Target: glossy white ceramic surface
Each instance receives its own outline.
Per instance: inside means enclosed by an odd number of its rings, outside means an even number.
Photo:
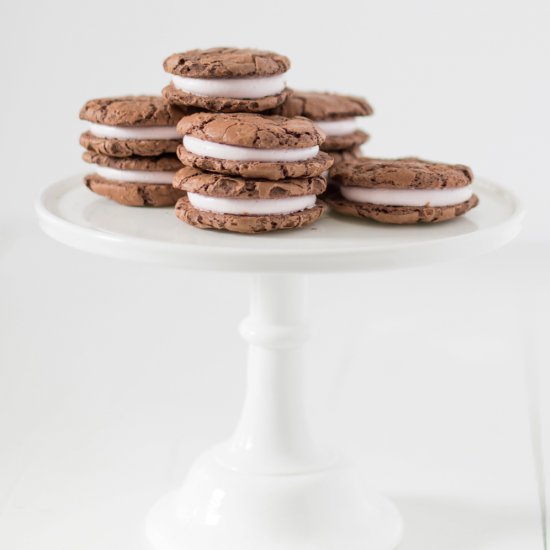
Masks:
[[[66,244],[86,251],[113,257],[195,269],[250,272],[341,272],[401,268],[459,259],[486,252],[508,242],[519,232],[524,211],[515,196],[499,185],[479,179],[473,185],[480,199],[480,205],[461,218],[440,224],[409,226],[393,226],[329,214],[315,224],[298,230],[258,235],[245,235],[198,229],[185,224],[176,218],[172,208],[138,208],[124,207],[90,192],[81,182],[81,177],[77,176],[51,185],[43,192],[36,205],[42,229],[52,237]]]
[[[305,312],[306,296],[306,278],[302,275],[256,275],[252,285],[250,314],[241,325],[241,334],[249,344],[247,395],[236,431],[230,439],[202,454],[192,467],[180,489],[162,498],[150,512],[147,522],[147,536],[157,550],[269,550],[283,547],[289,550],[328,550],[342,546],[350,550],[388,550],[396,546],[401,536],[401,518],[393,504],[380,495],[363,493],[352,466],[335,451],[321,448],[311,437],[304,408],[302,346],[308,334]]]
[[[283,548],[290,550],[327,550],[341,547],[351,550],[388,550],[396,547],[401,537],[401,519],[393,504],[379,495],[362,493],[352,469],[341,466],[305,475],[273,476],[255,476],[223,468],[210,453],[204,455],[194,464],[181,491],[172,493],[162,498],[151,511],[147,523],[147,534],[154,547],[160,550],[238,550],[273,550]]]

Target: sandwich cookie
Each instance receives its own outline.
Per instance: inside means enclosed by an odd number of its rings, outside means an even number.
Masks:
[[[196,107],[212,111],[235,112],[260,112],[272,109],[283,103],[288,95],[286,84],[286,73],[290,67],[290,60],[286,57],[272,52],[253,49],[219,48],[203,50],[197,49],[171,55],[164,62],[164,70],[171,74],[171,83],[163,89],[163,95],[171,103]]]
[[[170,105],[160,96],[124,96],[89,100],[80,111],[80,118],[90,122],[89,129],[80,136],[80,144],[90,151],[114,157],[147,156],[155,156],[165,153],[174,153],[179,143],[179,137],[176,130],[177,123],[183,115],[189,114],[195,110]]]
[[[438,222],[448,220],[464,214],[478,204],[478,199],[472,188],[472,171],[467,166],[446,164],[426,161],[415,158],[407,158],[392,160],[361,158],[338,163],[331,173],[332,181],[339,185],[339,189],[331,191],[325,199],[335,211],[347,215],[372,219],[382,223],[399,224],[412,224],[420,222]]]
[[[205,172],[191,167],[185,167],[178,171],[173,181],[174,187],[187,193],[176,203],[176,215],[183,221],[195,227],[221,229],[242,233],[256,233],[301,227],[313,223],[322,215],[325,207],[316,197],[326,189],[326,181],[320,176],[306,178],[277,181],[237,177]]]
[[[247,113],[197,113],[181,119],[177,126],[178,130],[183,136],[183,144],[178,147],[177,153],[179,158],[184,165],[207,171],[250,178],[257,178],[271,180],[281,180],[291,178],[305,178],[318,176],[330,168],[333,162],[331,157],[325,152],[320,152],[319,146],[323,143],[325,136],[311,121],[302,117],[290,118]]]
[[[364,98],[330,93],[310,92],[302,92],[292,90],[287,100],[276,112],[286,117],[302,116],[314,121],[317,126],[326,134],[326,139],[322,146],[323,151],[337,151],[349,149],[365,143],[370,136],[358,128],[357,117],[372,115],[373,109]]]
[[[128,206],[153,206],[158,207],[173,206],[179,198],[185,194],[181,191],[172,187],[172,179],[181,165],[176,156],[172,154],[167,154],[154,157],[138,157],[116,158],[92,152],[87,150],[82,156],[85,161],[96,165],[96,172],[85,176],[84,181],[87,187],[94,192]]]

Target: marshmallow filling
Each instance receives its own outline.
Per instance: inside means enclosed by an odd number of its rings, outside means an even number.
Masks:
[[[153,171],[131,170],[124,170],[101,166],[96,166],[96,173],[100,176],[107,179],[136,183],[163,184],[171,184],[176,171]]]
[[[340,186],[340,191],[343,197],[354,202],[391,206],[432,207],[450,206],[459,204],[468,201],[473,194],[472,185],[462,187],[457,188],[437,189],[376,189],[357,187]]]
[[[242,147],[217,143],[199,139],[189,135],[183,137],[183,146],[190,152],[199,156],[209,157],[218,159],[234,161],[286,162],[292,162],[301,161],[313,158],[318,154],[319,150],[318,146],[303,148],[281,149],[263,149],[247,147]]]
[[[262,215],[289,214],[310,208],[314,206],[316,202],[316,195],[310,195],[272,199],[246,199],[213,197],[189,192],[188,197],[191,205],[199,210],[223,214],[244,215]]]
[[[124,139],[150,140],[179,139],[180,137],[176,130],[176,126],[159,126],[137,127],[127,127],[106,125],[91,123],[88,130],[95,136],[103,138]]]
[[[207,79],[184,77],[176,75],[172,75],[172,82],[175,88],[184,92],[198,96],[211,97],[220,97],[236,99],[256,99],[279,94],[286,88],[286,73],[267,77],[235,78],[217,78]]]
[[[351,134],[358,129],[357,122],[356,118],[346,118],[348,119],[333,120],[319,121],[315,121],[314,124],[324,132],[326,136],[339,136]]]

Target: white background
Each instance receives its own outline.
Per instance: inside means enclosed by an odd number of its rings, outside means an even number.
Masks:
[[[2,2],[0,8],[1,80],[0,146],[4,189],[0,209],[0,548],[32,550],[146,548],[141,527],[149,504],[181,480],[195,453],[232,430],[243,394],[245,350],[235,326],[246,313],[246,277],[189,273],[106,260],[65,248],[40,234],[32,209],[33,200],[46,184],[84,170],[77,138],[83,127],[77,112],[88,98],[121,94],[158,92],[167,81],[161,61],[172,52],[217,45],[253,46],[285,53],[294,62],[289,84],[297,88],[339,91],[367,96],[377,114],[363,123],[373,137],[363,150],[371,156],[413,155],[471,165],[476,173],[505,184],[520,194],[528,209],[525,231],[515,243],[489,256],[442,267],[374,275],[314,278],[310,298],[315,334],[309,345],[308,394],[312,422],[321,436],[336,438],[354,454],[370,483],[394,496],[407,521],[404,549],[542,548],[529,422],[530,399],[524,382],[539,366],[543,398],[549,399],[546,340],[549,319],[550,241],[549,114],[550,4],[544,1],[298,2],[177,2]],[[543,404],[543,427],[550,427],[548,410]]]

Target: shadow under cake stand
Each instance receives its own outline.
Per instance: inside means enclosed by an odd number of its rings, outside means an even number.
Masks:
[[[313,226],[294,231],[255,235],[243,235],[196,229],[177,220],[172,209],[127,208],[95,195],[83,186],[79,176],[50,185],[37,200],[36,208],[42,229],[51,237],[67,245],[104,256],[196,270],[251,273],[250,315],[240,323],[241,336],[249,343],[247,392],[240,420],[232,437],[199,455],[181,487],[157,501],[147,517],[147,536],[157,550],[337,550],[389,550],[395,548],[401,539],[402,523],[398,510],[385,497],[363,491],[349,462],[337,452],[318,447],[308,431],[302,396],[302,346],[308,334],[305,300],[308,274],[358,272],[413,267],[470,257],[500,247],[518,235],[524,213],[517,199],[501,186],[479,179],[473,183],[481,205],[463,217],[443,224],[408,226],[383,225],[329,214]]]

